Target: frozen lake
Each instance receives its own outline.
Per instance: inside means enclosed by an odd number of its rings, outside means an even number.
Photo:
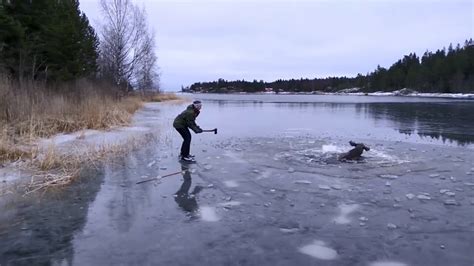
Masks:
[[[292,134],[307,133],[322,137],[328,136],[346,139],[370,139],[424,143],[471,145],[474,143],[474,100],[456,100],[432,98],[368,96],[290,95],[237,95],[197,94],[190,96],[204,101],[203,116],[199,118],[202,124],[219,126],[223,135],[230,137],[244,136],[248,137],[280,135],[284,133]]]
[[[203,128],[219,128],[219,134],[193,134],[191,152],[197,156],[197,164],[181,165],[177,159],[181,139],[171,126],[172,120],[186,105],[149,104],[136,115],[134,126],[149,129],[150,134],[156,135],[156,140],[137,152],[87,173],[75,184],[63,190],[32,198],[18,198],[4,205],[0,220],[0,265],[272,265],[473,265],[474,231],[474,101],[393,97],[279,95],[209,95],[199,94],[190,96],[203,101],[203,110],[196,122]],[[356,163],[340,163],[336,156],[351,149],[349,140],[366,143],[372,149],[364,154],[364,160]],[[137,181],[182,170],[181,174],[138,185]]]

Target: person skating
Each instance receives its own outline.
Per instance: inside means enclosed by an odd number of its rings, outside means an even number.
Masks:
[[[194,162],[194,156],[190,155],[191,134],[189,128],[193,130],[196,134],[204,132],[195,122],[196,117],[200,114],[200,110],[202,106],[200,101],[195,101],[190,105],[185,110],[176,117],[173,123],[173,126],[183,138],[183,142],[181,146],[180,159],[187,162]]]

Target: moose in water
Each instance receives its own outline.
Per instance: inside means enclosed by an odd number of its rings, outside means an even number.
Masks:
[[[371,150],[370,149],[369,147],[362,143],[356,143],[352,141],[350,141],[349,144],[354,147],[354,148],[349,151],[349,152],[341,154],[338,159],[342,161],[347,160],[359,160],[363,157],[361,156],[364,150],[367,151]]]

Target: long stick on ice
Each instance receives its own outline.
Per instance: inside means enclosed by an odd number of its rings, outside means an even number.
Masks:
[[[152,181],[160,179],[166,177],[175,175],[183,173],[183,171],[178,171],[180,172],[176,172],[172,173],[162,176],[155,177],[150,179],[144,180],[137,182],[135,183],[137,184],[141,184],[143,183]]]

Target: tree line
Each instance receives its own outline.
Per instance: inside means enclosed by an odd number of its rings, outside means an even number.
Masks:
[[[420,57],[414,53],[405,56],[396,62],[387,69],[379,66],[372,72],[365,75],[359,74],[355,77],[334,77],[307,79],[307,78],[284,80],[280,79],[272,82],[239,80],[235,81],[228,81],[221,79],[211,82],[197,82],[186,88],[182,88],[183,91],[194,92],[215,92],[219,93],[234,92],[262,92],[271,89],[276,92],[334,92],[356,88],[361,92],[391,91],[400,90],[406,88],[420,92],[462,93],[469,92],[474,92],[474,40],[468,39],[462,47],[459,43],[454,48],[451,43],[448,48],[439,49],[435,53],[427,51]]]
[[[87,17],[80,9],[78,0],[0,0],[0,73],[5,74],[21,83],[25,81],[40,81],[50,84],[60,82],[69,82],[84,78],[94,80],[105,80],[124,91],[129,91],[135,89],[157,89],[159,78],[153,33],[147,23],[147,17],[145,11],[134,4],[129,0],[101,0],[100,5],[102,17],[102,23],[98,31],[92,27]]]

